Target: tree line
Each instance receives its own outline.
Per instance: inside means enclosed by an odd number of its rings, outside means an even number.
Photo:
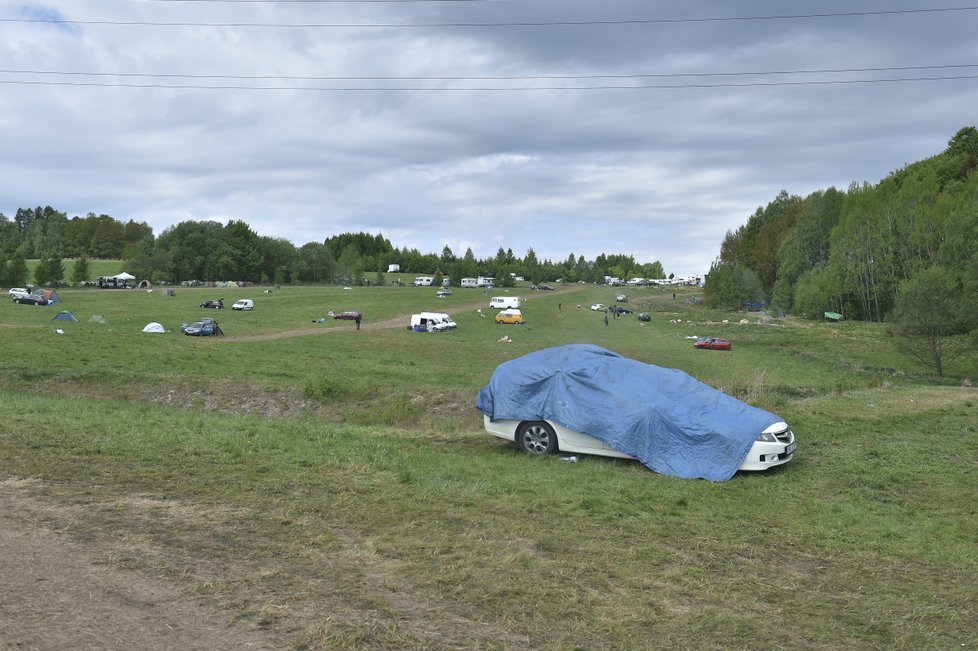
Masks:
[[[904,335],[910,350],[941,373],[946,362],[971,350],[978,319],[978,138],[975,126],[959,129],[942,153],[894,171],[876,185],[853,183],[845,192],[831,187],[802,198],[783,191],[769,204],[757,210],[740,229],[727,233],[705,281],[704,300],[708,306],[737,309],[746,302],[769,303],[776,309],[817,319],[827,312],[843,313],[844,318],[892,323],[894,333]]]
[[[601,254],[591,261],[572,253],[563,261],[540,260],[531,247],[522,257],[500,247],[495,257],[476,259],[470,247],[459,257],[446,244],[440,253],[423,253],[416,249],[397,248],[381,234],[345,233],[297,246],[289,240],[258,235],[247,223],[235,219],[227,222],[188,220],[165,229],[157,236],[145,222],[121,221],[104,214],[70,218],[51,207],[18,209],[12,221],[0,212],[0,286],[87,281],[89,259],[123,259],[125,269],[139,278],[157,282],[236,280],[257,283],[330,283],[359,284],[384,281],[389,266],[396,265],[406,274],[429,274],[449,278],[456,284],[464,277],[495,275],[498,284],[506,285],[515,274],[537,284],[560,279],[566,282],[602,282],[605,276],[662,278],[666,275],[660,262],[639,263],[629,254]],[[75,259],[70,278],[65,278],[63,259]],[[27,259],[40,259],[32,278],[28,278]]]

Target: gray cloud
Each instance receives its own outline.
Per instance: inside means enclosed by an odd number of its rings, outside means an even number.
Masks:
[[[974,79],[824,84],[928,76],[975,76],[978,67],[780,75],[773,72],[978,64],[974,11],[760,20],[691,20],[713,18],[880,10],[879,3],[828,1],[816,8],[801,2],[701,2],[692,7],[648,0],[365,4],[141,3],[52,0],[31,6],[0,0],[0,18],[61,18],[85,23],[5,23],[0,59],[0,74],[0,128],[4,134],[0,209],[9,216],[19,207],[49,205],[73,215],[92,212],[149,222],[157,232],[184,219],[244,219],[260,234],[286,238],[298,245],[347,231],[381,232],[396,245],[438,253],[446,243],[461,255],[468,246],[481,258],[502,247],[555,260],[606,253],[632,253],[640,262],[662,261],[668,273],[705,273],[727,230],[735,228],[783,189],[802,196],[826,187],[877,181],[900,166],[940,152],[958,128],[974,124],[978,86]],[[691,22],[533,27],[272,27],[276,25],[492,23],[625,20],[687,19]],[[887,2],[886,11],[927,9],[921,2]],[[205,27],[203,23],[263,23],[265,27]],[[135,22],[196,24],[172,26],[122,24]]]

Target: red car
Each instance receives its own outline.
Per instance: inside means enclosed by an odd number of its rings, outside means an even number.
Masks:
[[[731,342],[728,340],[720,338],[706,337],[700,337],[694,344],[694,348],[717,350],[731,350]]]

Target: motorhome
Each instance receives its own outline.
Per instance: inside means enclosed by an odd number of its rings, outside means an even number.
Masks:
[[[464,288],[475,288],[479,287],[478,278],[462,278],[460,281],[460,286]]]
[[[414,282],[415,286],[431,286],[434,280],[432,276],[421,276],[416,278]]]
[[[500,297],[492,297],[490,300],[489,307],[495,309],[520,309],[520,298],[513,296],[502,296]]]

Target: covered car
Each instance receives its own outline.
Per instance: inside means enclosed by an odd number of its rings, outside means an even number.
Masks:
[[[639,362],[594,345],[578,344],[540,350],[498,365],[488,384],[478,392],[476,406],[483,414],[487,433],[517,442],[523,450],[533,453],[577,452],[636,459],[655,472],[682,478],[701,478],[713,481],[727,480],[739,470],[762,470],[790,461],[796,446],[794,435],[780,417],[733,398],[680,371]]]

